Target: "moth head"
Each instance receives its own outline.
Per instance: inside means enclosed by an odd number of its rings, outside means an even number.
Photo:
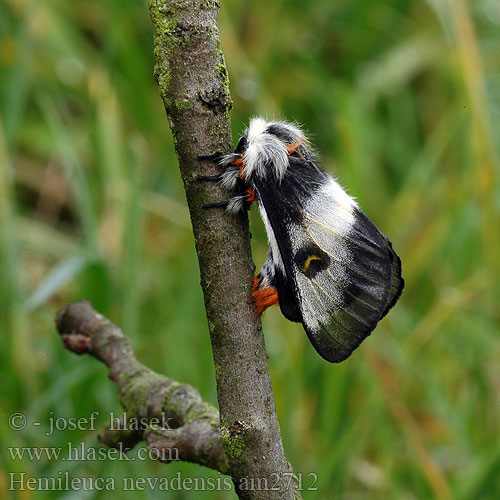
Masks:
[[[251,119],[249,126],[239,141],[236,152],[243,155],[244,175],[247,181],[254,175],[264,178],[270,178],[280,182],[289,166],[289,156],[300,156],[306,151],[307,140],[302,131],[294,125],[279,121],[267,121],[259,116]]]

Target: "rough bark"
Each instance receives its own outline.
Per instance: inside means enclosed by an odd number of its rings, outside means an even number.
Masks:
[[[227,199],[228,195],[220,186],[196,181],[196,174],[212,175],[217,173],[217,167],[197,162],[197,156],[218,151],[227,152],[233,150],[229,117],[231,105],[227,73],[218,37],[217,18],[219,3],[213,0],[150,0],[150,13],[154,28],[154,42],[156,61],[155,73],[173,134],[189,207],[199,262],[201,279],[214,357],[218,399],[221,418],[221,433],[231,475],[240,499],[289,499],[297,495],[290,480],[292,469],[285,456],[280,435],[260,319],[254,312],[250,291],[254,270],[250,247],[250,238],[247,215],[231,216],[218,209],[203,210],[203,203]],[[265,492],[246,489],[252,479],[276,488]]]

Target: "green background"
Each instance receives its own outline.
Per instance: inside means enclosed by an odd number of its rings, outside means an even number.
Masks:
[[[308,486],[308,473],[317,473],[319,492],[303,492],[307,499],[491,499],[500,497],[500,349],[498,341],[500,284],[499,163],[500,133],[500,3],[496,0],[387,0],[243,1],[222,1],[220,33],[231,80],[233,129],[235,141],[253,115],[297,120],[308,132],[326,170],[333,173],[392,242],[402,259],[406,288],[397,306],[346,363],[331,366],[315,354],[300,325],[288,323],[276,309],[264,314],[264,328],[279,418],[287,455]],[[120,491],[122,477],[218,477],[212,471],[192,464],[110,461],[12,460],[7,447],[66,447],[68,442],[96,445],[96,431],[64,430],[45,436],[49,417],[88,417],[97,410],[99,425],[121,410],[116,391],[99,362],[64,351],[54,327],[54,312],[71,300],[88,299],[128,334],[140,360],[158,372],[197,386],[205,399],[216,405],[213,365],[191,229],[168,123],[153,75],[152,32],[146,2],[134,0],[2,0],[0,10],[0,496],[23,499],[168,498],[234,499],[234,492],[190,492]],[[27,477],[57,477],[66,470],[74,477],[115,477],[117,490],[108,492],[7,492],[10,472],[25,472]],[[264,261],[267,246],[264,228],[255,210],[251,213],[253,248],[257,267]],[[18,433],[9,428],[8,417],[13,411],[26,413],[29,425]]]

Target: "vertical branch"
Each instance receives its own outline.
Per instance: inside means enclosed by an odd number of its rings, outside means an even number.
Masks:
[[[220,3],[216,0],[150,0],[150,13],[154,28],[154,41],[156,61],[155,73],[172,131],[189,207],[199,262],[201,279],[214,357],[223,444],[229,463],[230,472],[240,499],[287,499],[299,496],[294,489],[291,467],[285,457],[280,435],[260,319],[254,312],[250,291],[254,268],[251,255],[247,215],[231,216],[216,209],[208,211],[201,208],[204,203],[226,199],[229,195],[220,186],[197,182],[196,174],[213,174],[216,167],[197,163],[197,155],[231,151],[233,147],[230,129],[229,113],[231,106],[227,73],[218,37],[217,18]]]

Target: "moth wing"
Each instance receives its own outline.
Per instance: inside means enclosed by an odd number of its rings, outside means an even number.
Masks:
[[[352,352],[373,330],[378,322],[394,304],[401,293],[403,285],[400,260],[389,241],[373,224],[354,202],[331,177],[310,161],[300,165],[302,178],[294,168],[300,166],[295,161],[290,163],[290,168],[280,186],[273,183],[256,183],[260,201],[259,207],[267,219],[266,228],[271,232],[280,256],[273,255],[277,278],[281,275],[283,284],[277,279],[281,310],[293,309],[282,303],[282,291],[288,301],[292,297],[310,341],[321,356],[332,362],[339,362],[347,358]],[[303,173],[310,176],[309,182],[303,182]]]
[[[394,250],[391,241],[382,233],[380,233],[388,251],[391,262],[392,269],[391,270],[392,283],[387,306],[382,316],[383,318],[395,304],[401,295],[404,287],[404,280],[402,276],[402,267],[400,258]]]
[[[302,234],[303,239],[296,237],[294,243],[294,261],[293,274],[298,292],[297,296],[305,328],[311,341],[320,354],[328,360],[337,362],[346,359],[373,330],[378,322],[395,302],[401,293],[402,279],[394,262],[401,264],[396,254],[389,251],[385,238],[357,206],[347,207],[329,199],[329,194],[323,193],[323,197],[318,194],[304,210],[303,219],[299,224],[290,224],[290,230],[294,235]],[[393,281],[393,266],[395,277]]]

